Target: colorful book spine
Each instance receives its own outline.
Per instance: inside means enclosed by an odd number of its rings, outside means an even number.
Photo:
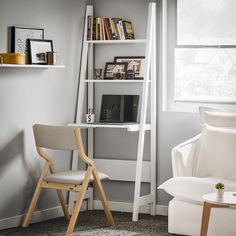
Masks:
[[[134,38],[134,33],[132,25],[133,24],[129,21],[123,21],[123,27],[125,35],[125,38],[128,39],[134,39],[135,37]]]
[[[96,33],[95,40],[99,40],[99,33],[100,29],[99,24],[99,19],[100,18],[96,17]]]
[[[103,31],[102,22],[102,18],[99,18],[99,40],[103,40]]]
[[[104,18],[104,26],[106,38],[108,40],[110,40],[109,32],[108,27],[107,18]]]
[[[112,21],[112,26],[114,30],[115,39],[117,40],[120,39],[117,27],[115,22],[115,18],[112,18],[111,23]]]
[[[100,19],[102,20],[102,26],[103,36],[103,40],[106,40],[105,25],[104,22],[104,18]]]
[[[122,20],[119,20],[118,23],[119,30],[120,34],[120,38],[121,40],[125,40],[125,34],[124,33]]]
[[[96,40],[96,17],[94,17],[93,20],[93,24],[92,37],[93,40]]]
[[[88,16],[87,23],[87,40],[117,40],[134,39],[134,33],[132,25],[133,24],[129,21],[123,20],[120,18],[102,18],[98,17]]]
[[[116,39],[115,38],[115,33],[114,29],[112,25],[112,18],[109,18],[109,23],[111,30],[112,36],[112,40]]]
[[[87,40],[92,40],[93,28],[93,17],[92,16],[88,16],[87,23]]]

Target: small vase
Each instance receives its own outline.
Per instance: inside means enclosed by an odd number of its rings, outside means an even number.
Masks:
[[[223,199],[224,193],[224,189],[216,189],[216,195],[218,199]]]

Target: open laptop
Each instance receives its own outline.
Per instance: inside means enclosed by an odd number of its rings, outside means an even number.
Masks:
[[[108,95],[106,94],[102,96],[99,124],[103,124],[101,123],[110,124],[122,124],[133,123],[137,122],[137,118],[139,101],[139,95]]]

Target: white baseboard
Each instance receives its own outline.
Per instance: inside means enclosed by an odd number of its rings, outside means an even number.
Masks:
[[[39,222],[60,217],[64,215],[62,210],[61,206],[56,206],[58,207],[55,207],[39,211],[35,211],[32,216],[32,218],[30,222],[31,223]],[[16,227],[21,225],[23,221],[25,214],[21,215],[20,215],[3,219],[0,219],[0,230],[10,228]],[[85,202],[84,202],[81,208],[81,212],[82,211],[86,210],[87,203]]]
[[[61,206],[51,208],[40,211],[35,211],[33,214],[31,222],[32,223],[44,221],[55,218],[63,216],[63,210],[62,212]],[[8,228],[11,228],[16,227],[22,224],[25,215],[23,214],[24,215],[20,215],[3,219],[0,219],[0,230]],[[110,201],[109,203],[111,210],[115,211],[126,212],[132,212],[133,207],[133,203],[117,202]],[[168,206],[156,205],[156,214],[158,215],[162,215],[167,216],[168,214]],[[94,209],[99,210],[103,210],[103,208],[100,200],[94,200]],[[140,207],[140,213],[150,214],[149,213],[149,206],[144,206]],[[87,204],[88,203],[84,202],[81,208],[81,212],[82,211],[86,210],[86,206]]]
[[[132,212],[133,210],[133,203],[117,202],[109,201],[109,205],[111,210],[113,211],[128,212]],[[160,215],[167,216],[168,214],[168,206],[160,205],[156,205],[156,215]],[[103,207],[100,200],[94,200],[94,209],[101,210],[103,210]],[[150,207],[146,205],[140,207],[140,213],[149,214],[150,212]]]

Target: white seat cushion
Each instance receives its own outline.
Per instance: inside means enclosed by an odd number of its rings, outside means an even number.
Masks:
[[[236,180],[236,173],[235,169],[236,163],[236,129],[232,129],[226,128],[216,127],[205,125],[202,131],[201,141],[200,143],[199,152],[196,159],[195,166],[194,176],[198,177],[202,177],[211,176],[226,179],[231,179]]]
[[[59,172],[52,174],[49,175],[44,178],[45,181],[48,182],[62,183],[73,184],[81,184],[83,180],[86,173],[86,171],[66,171],[64,172]],[[98,172],[98,177],[99,175],[100,180],[107,180],[111,178],[107,175],[103,173]],[[91,175],[90,179],[90,182],[93,182],[93,177]]]
[[[162,189],[166,191],[166,192],[174,197],[184,200],[190,201],[196,203],[202,203],[203,201],[202,196],[205,194],[210,193],[215,191],[215,184],[219,182],[223,182],[225,185],[225,191],[235,191],[236,193],[236,181],[217,178],[211,177],[200,178],[194,177],[175,177],[170,179],[158,187],[158,189]]]

